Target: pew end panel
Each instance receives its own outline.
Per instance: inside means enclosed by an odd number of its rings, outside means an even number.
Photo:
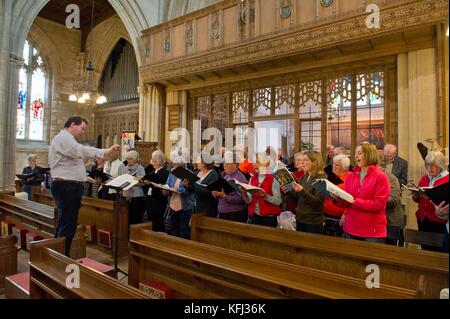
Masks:
[[[10,236],[0,237],[0,293],[2,293],[5,286],[5,278],[10,275],[13,275],[17,273],[17,249],[15,245],[17,238],[12,235],[8,235]]]

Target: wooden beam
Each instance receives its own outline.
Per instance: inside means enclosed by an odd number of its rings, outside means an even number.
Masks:
[[[408,38],[405,31],[401,32],[402,37],[405,43],[408,44],[409,42]]]
[[[254,72],[258,72],[258,69],[252,65],[251,64],[247,64],[246,67],[252,71]]]
[[[170,83],[170,84],[175,86],[176,84],[176,83],[172,81],[167,79],[166,82]]]
[[[187,84],[188,84],[192,83],[189,81],[183,77],[182,77],[179,79]]]
[[[218,78],[218,79],[222,79],[222,77],[218,72],[214,71],[212,71],[211,74],[212,74]]]
[[[318,61],[318,59],[316,55],[311,51],[309,53],[315,61]]]
[[[372,39],[369,39],[369,42],[372,50],[375,50],[375,46]]]
[[[343,57],[344,53],[342,49],[339,45],[336,45],[336,47],[339,52]]]
[[[204,77],[200,75],[196,74],[195,76],[201,80],[205,82],[206,81],[205,77]]]
[[[232,73],[237,76],[239,75],[239,72],[236,71],[232,68],[227,69]]]
[[[292,57],[288,56],[284,58],[286,59],[284,60],[287,60],[290,64],[295,65],[299,64],[298,63],[298,61],[297,61]]]

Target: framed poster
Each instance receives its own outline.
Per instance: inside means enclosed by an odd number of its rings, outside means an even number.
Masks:
[[[121,155],[121,160],[123,161],[125,160],[125,156],[127,152],[135,147],[135,140],[136,132],[134,131],[127,131],[129,132],[124,131],[121,135],[121,148],[122,146]]]

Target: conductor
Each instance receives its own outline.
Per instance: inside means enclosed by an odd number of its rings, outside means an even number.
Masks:
[[[49,162],[52,180],[51,191],[56,203],[58,215],[55,237],[65,237],[65,255],[70,257],[70,249],[77,225],[77,220],[85,182],[87,177],[83,158],[88,157],[92,158],[97,157],[108,159],[121,149],[119,145],[114,145],[108,149],[99,149],[92,147],[82,145],[77,142],[85,133],[85,130],[88,123],[86,119],[80,116],[72,116],[65,122],[63,130],[53,138],[49,151]]]

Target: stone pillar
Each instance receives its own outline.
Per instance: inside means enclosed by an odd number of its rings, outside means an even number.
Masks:
[[[398,55],[398,58],[398,129],[398,151],[399,155],[407,160],[409,165],[408,176],[409,180],[417,183],[420,178],[425,172],[424,162],[416,146],[419,141],[429,147],[430,145],[424,140],[427,138],[434,138],[438,136],[437,121],[438,116],[437,111],[436,80],[435,55],[434,48],[420,50]],[[411,199],[405,191],[404,193],[404,204],[405,202],[408,218],[408,227],[412,228],[416,228],[416,222],[415,213],[417,206]]]
[[[163,103],[161,95],[159,90],[157,86],[153,85],[145,85],[141,87],[141,95],[139,107],[139,132],[142,136],[145,142],[156,142],[160,143],[161,135],[160,137],[161,126],[163,123],[163,119],[161,118]]]
[[[0,173],[0,191],[9,191],[14,190],[15,154],[16,127],[17,97],[19,68],[23,65],[24,60],[12,53],[13,51],[11,37],[11,32],[13,13],[13,2],[7,1],[3,6],[0,30],[0,84],[0,115]]]

